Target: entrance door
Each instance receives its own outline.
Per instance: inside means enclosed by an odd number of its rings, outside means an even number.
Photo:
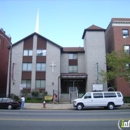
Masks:
[[[86,91],[85,87],[86,89],[86,80],[84,79],[61,79],[61,95],[62,95],[60,99],[61,101],[66,102],[73,102],[73,100],[79,97],[78,93],[80,93],[80,95],[85,93]]]

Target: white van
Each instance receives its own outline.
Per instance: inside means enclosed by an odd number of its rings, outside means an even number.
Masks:
[[[78,110],[82,110],[83,108],[92,107],[102,107],[107,108],[111,110],[115,108],[113,107],[118,107],[124,104],[122,93],[118,91],[117,92],[113,91],[108,91],[104,92],[88,92],[81,98],[75,99],[73,102],[73,106],[77,108]]]

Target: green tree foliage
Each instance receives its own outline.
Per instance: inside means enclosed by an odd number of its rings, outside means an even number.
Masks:
[[[103,82],[107,82],[106,81],[108,82],[116,78],[117,77],[124,77],[126,80],[130,82],[130,54],[129,54],[123,51],[125,50],[122,49],[118,51],[114,51],[110,53],[107,53],[106,58],[107,64],[107,68],[108,68],[107,72],[104,72],[103,69],[100,73],[100,74],[103,78]]]

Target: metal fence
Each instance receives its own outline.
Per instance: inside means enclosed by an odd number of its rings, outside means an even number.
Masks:
[[[74,99],[78,98],[78,88],[76,87],[69,87],[69,94],[70,102],[72,103]]]

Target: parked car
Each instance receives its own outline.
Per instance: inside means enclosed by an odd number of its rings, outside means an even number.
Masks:
[[[112,92],[87,92],[82,98],[76,99],[73,101],[73,106],[77,108],[78,110],[82,110],[83,108],[92,107],[102,107],[107,108],[111,110],[115,108],[113,107],[118,107],[124,104],[123,97],[122,93],[121,92],[117,92],[116,91]]]
[[[20,103],[10,98],[0,98],[0,108],[12,109],[15,108],[20,108]]]

